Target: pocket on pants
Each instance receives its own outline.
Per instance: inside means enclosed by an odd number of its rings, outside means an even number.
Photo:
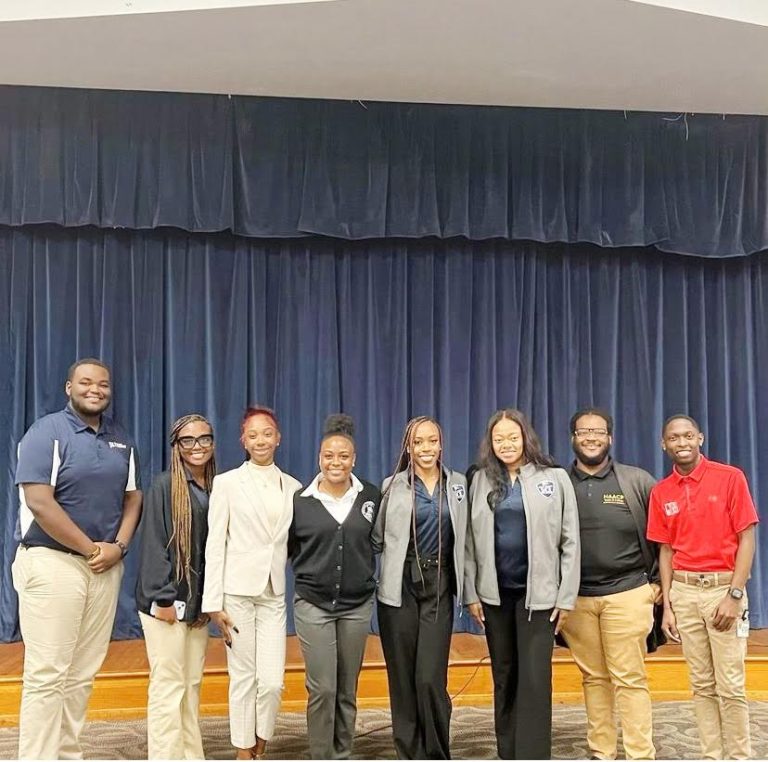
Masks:
[[[21,592],[26,583],[26,575],[20,555],[24,553],[24,549],[19,546],[15,557],[11,567],[12,580],[13,586],[17,593],[17,594]]]

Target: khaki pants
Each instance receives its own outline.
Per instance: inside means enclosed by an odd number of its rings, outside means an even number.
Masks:
[[[644,660],[646,655],[646,638],[653,625],[653,590],[649,584],[623,592],[599,597],[579,596],[564,628],[564,636],[574,659],[582,672],[587,720],[587,740],[591,755],[603,759],[615,759],[617,755],[617,726],[614,714],[614,706],[618,709],[627,759],[655,759],[655,750],[652,739],[652,711]]]
[[[147,719],[148,759],[203,759],[204,755],[199,722],[199,699],[208,638],[208,627],[192,628],[184,623],[169,624],[140,612],[139,615],[144,633],[150,669]]]
[[[232,633],[232,647],[226,648],[229,676],[229,713],[232,746],[244,749],[254,747],[257,737],[268,741],[272,738],[282,696],[286,648],[286,612],[284,595],[274,594],[270,583],[262,595],[254,597],[224,594],[224,608],[240,633]]]
[[[688,665],[703,759],[747,759],[750,755],[749,715],[745,687],[745,664],[747,638],[737,638],[735,626],[725,632],[716,631],[712,623],[714,612],[727,593],[730,585],[722,585],[706,588],[673,580],[670,597],[682,643],[683,653]],[[746,595],[743,601],[743,609],[747,608]]]
[[[21,631],[25,646],[23,688],[19,722],[19,759],[83,759],[79,740],[95,675],[102,665],[109,645],[123,570],[121,561],[104,574],[93,574],[83,557],[42,547],[26,548],[19,546],[12,568],[14,586],[18,594]]]

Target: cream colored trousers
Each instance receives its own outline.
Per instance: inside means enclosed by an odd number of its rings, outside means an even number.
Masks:
[[[713,625],[714,612],[727,593],[730,585],[721,585],[705,588],[673,580],[670,593],[670,600],[682,642],[683,654],[688,665],[703,759],[748,759],[751,753],[748,706],[745,687],[745,662],[748,638],[737,638],[735,625],[727,632],[717,631]],[[746,610],[748,606],[746,595],[742,601],[742,610]]]
[[[587,720],[587,740],[591,755],[601,759],[615,759],[617,755],[617,725],[614,714],[614,707],[618,708],[626,759],[655,759],[655,750],[652,739],[652,717],[651,700],[645,668],[646,638],[653,625],[653,606],[654,592],[649,584],[623,592],[604,596],[579,596],[564,628],[564,636],[574,659],[582,672]]]
[[[170,759],[203,759],[204,755],[199,720],[200,693],[208,638],[208,627],[192,628],[182,622],[170,624],[140,612],[140,616],[150,668],[147,716],[148,756],[149,760]]]
[[[229,714],[232,745],[239,748],[250,748],[255,745],[257,736],[267,741],[272,738],[282,696],[286,649],[286,612],[284,595],[275,595],[270,584],[262,595],[254,597],[224,594],[224,608],[239,631],[232,634],[232,646],[226,649],[229,675]]]
[[[41,547],[29,548],[19,547],[12,567],[13,583],[18,594],[21,631],[25,646],[22,700],[19,721],[19,759],[83,759],[79,740],[94,679],[106,656],[114,621],[123,568],[122,561],[103,574],[93,574],[82,556]]]

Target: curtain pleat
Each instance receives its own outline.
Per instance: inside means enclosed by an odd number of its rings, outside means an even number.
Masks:
[[[707,455],[744,468],[759,507],[768,493],[768,406],[760,403],[759,389],[768,389],[768,257],[723,260],[671,257],[649,249],[606,250],[587,245],[426,239],[421,241],[253,240],[226,234],[192,235],[179,231],[127,231],[81,228],[0,226],[0,352],[0,393],[0,516],[4,530],[0,554],[0,640],[18,638],[15,597],[9,576],[18,501],[13,482],[16,444],[33,420],[66,404],[63,388],[67,368],[76,356],[98,355],[113,367],[113,414],[137,438],[143,466],[143,487],[168,464],[167,429],[176,416],[198,410],[215,424],[219,467],[229,469],[240,463],[239,424],[244,406],[255,401],[275,407],[282,425],[279,465],[306,483],[316,471],[318,441],[325,414],[344,410],[357,421],[357,474],[377,483],[392,469],[406,420],[414,414],[434,414],[444,426],[446,463],[462,471],[473,461],[488,416],[500,406],[518,406],[529,414],[544,443],[563,465],[570,461],[568,419],[578,406],[597,403],[615,414],[614,456],[661,476],[670,470],[660,448],[660,426],[667,415],[685,411],[701,421]],[[118,639],[140,635],[133,599],[137,553],[130,554],[114,633]],[[760,541],[749,595],[755,626],[768,626],[768,602],[764,582],[768,552]]]
[[[69,227],[91,225],[104,228],[151,229],[169,226],[192,232],[230,231],[247,237],[288,238],[319,235],[343,239],[453,237],[595,244],[606,247],[654,246],[661,251],[712,257],[736,257],[768,249],[768,118],[759,116],[676,115],[577,110],[378,103],[0,86],[0,225],[54,223]]]

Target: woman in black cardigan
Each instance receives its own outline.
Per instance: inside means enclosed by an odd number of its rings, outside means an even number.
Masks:
[[[310,756],[315,759],[348,759],[351,755],[355,727],[357,685],[369,631],[375,591],[375,561],[371,535],[381,495],[374,485],[359,480],[353,473],[355,454],[352,419],[342,414],[327,418],[319,455],[320,472],[310,485],[294,498],[294,515],[289,542],[295,580],[294,620],[305,662],[308,695],[307,716]]]
[[[170,431],[171,457],[170,469],[158,475],[144,498],[142,525],[142,548],[136,591],[136,601],[144,634],[150,667],[147,726],[148,726],[148,759],[199,759],[204,757],[198,720],[199,696],[208,636],[208,616],[200,613],[204,572],[204,552],[208,529],[207,517],[208,499],[215,472],[213,429],[202,415],[193,414],[177,419]]]

